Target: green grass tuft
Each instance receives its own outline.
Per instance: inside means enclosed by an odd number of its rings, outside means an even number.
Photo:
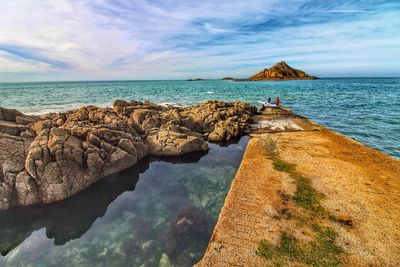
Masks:
[[[282,218],[278,215],[273,215],[272,218],[276,220],[280,220]]]
[[[292,198],[295,204],[302,207],[315,213],[322,213],[325,211],[319,201],[324,195],[320,193],[311,186],[311,181],[307,178],[294,172],[291,176],[296,180],[297,188]]]
[[[261,240],[259,243],[257,252],[257,255],[264,257],[268,259],[272,259],[273,255],[274,246],[266,240]]]
[[[329,215],[320,202],[324,195],[313,188],[310,179],[295,171],[296,165],[276,158],[273,162],[273,166],[275,170],[288,173],[294,180],[297,187],[295,192],[292,196],[281,194],[281,198],[286,201],[290,201],[302,210],[301,215],[297,215],[298,224],[300,228],[307,227],[312,234],[310,241],[298,240],[293,236],[285,232],[281,233],[280,243],[275,245],[265,240],[260,241],[258,247],[257,254],[270,260],[272,264],[278,266],[287,265],[288,261],[300,263],[313,266],[341,266],[341,256],[344,252],[342,248],[334,243],[338,234],[332,229],[328,227],[322,227],[317,224]],[[286,210],[279,216],[274,216],[275,219],[288,219],[292,216],[285,216]]]
[[[265,240],[261,240],[258,246],[257,255],[264,257],[272,261],[273,265],[281,265],[288,261],[306,264],[313,266],[341,266],[340,255],[344,252],[341,248],[335,244],[336,233],[330,228],[321,229],[317,233],[317,239],[309,242],[302,242],[298,240],[293,236],[285,232],[282,232],[280,242],[278,245],[274,245]]]
[[[273,162],[273,165],[274,169],[278,171],[290,173],[290,172],[294,171],[295,167],[295,164],[288,163],[284,161],[279,159],[275,159]]]

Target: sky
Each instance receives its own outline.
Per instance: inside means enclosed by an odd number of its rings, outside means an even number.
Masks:
[[[391,1],[373,0],[369,1],[313,0],[246,0],[195,1],[191,0],[96,0],[15,0],[9,1],[1,0],[0,5],[0,82],[94,80],[180,79],[195,78],[247,77],[282,60],[294,67],[320,77],[367,77],[400,76],[400,0]]]

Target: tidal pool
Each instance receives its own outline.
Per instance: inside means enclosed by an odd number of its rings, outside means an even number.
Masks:
[[[200,260],[203,255],[227,193],[238,168],[249,137],[242,137],[238,143],[225,146],[210,144],[210,152],[201,154],[194,154],[177,158],[151,158],[143,160],[135,166],[117,174],[103,179],[86,190],[62,202],[25,208],[16,208],[8,211],[0,212],[0,266],[7,266],[172,266],[190,266]]]

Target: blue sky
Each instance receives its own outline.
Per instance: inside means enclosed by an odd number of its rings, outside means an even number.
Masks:
[[[169,79],[237,77],[246,77],[281,60],[308,73],[322,77],[353,76],[400,76],[400,1],[354,1],[326,0],[322,1],[278,0],[221,1],[135,0],[44,0],[38,1],[24,0],[0,1],[0,81],[94,80],[121,79]]]

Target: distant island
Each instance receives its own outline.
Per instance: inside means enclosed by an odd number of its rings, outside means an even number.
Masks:
[[[185,81],[202,81],[205,79],[197,78],[195,79],[188,79]]]
[[[265,69],[257,73],[246,79],[236,79],[228,77],[222,79],[224,80],[245,81],[252,81],[275,80],[314,80],[320,78],[306,74],[304,71],[292,68],[284,61],[280,61],[273,66]]]

